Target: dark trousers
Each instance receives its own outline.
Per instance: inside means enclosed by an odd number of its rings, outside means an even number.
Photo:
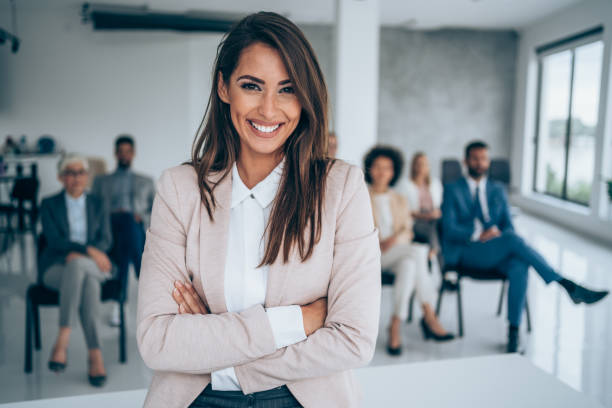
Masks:
[[[302,407],[298,401],[293,396],[286,386],[279,387],[269,390],[246,395],[239,391],[217,391],[213,390],[210,383],[205,389],[193,402],[190,406],[192,408],[280,408],[295,408]]]
[[[464,248],[459,264],[467,268],[482,269],[495,269],[507,276],[509,282],[508,297],[508,319],[511,325],[518,327],[521,321],[522,313],[524,307],[527,288],[529,266],[533,267],[547,284],[553,281],[558,281],[562,278],[546,261],[541,255],[532,248],[520,237],[513,232],[504,232],[501,236],[486,242],[473,242]]]
[[[111,223],[113,239],[113,247],[111,250],[111,257],[117,266],[118,276],[122,284],[122,293],[127,297],[127,287],[129,266],[132,262],[137,278],[139,277],[142,255],[144,249],[145,237],[145,232],[142,223],[136,222],[132,213],[115,213],[111,214]]]

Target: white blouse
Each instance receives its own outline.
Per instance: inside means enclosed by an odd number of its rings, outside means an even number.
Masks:
[[[235,163],[232,170],[232,192],[227,252],[224,277],[224,292],[228,312],[238,312],[258,304],[265,304],[269,265],[257,268],[263,257],[265,249],[264,235],[265,227],[268,221],[272,204],[278,189],[282,174],[284,160],[262,181],[249,190],[242,182]],[[299,305],[266,308],[267,315],[271,325],[277,349],[306,340],[306,335],[304,331],[302,313]],[[242,391],[233,367],[229,367],[212,373],[211,383],[214,390],[225,391]]]
[[[390,203],[391,194],[387,192],[387,193],[378,194],[374,194],[373,198],[375,202],[377,210],[377,215],[378,227],[381,241],[393,235],[393,218],[391,208],[391,201]]]

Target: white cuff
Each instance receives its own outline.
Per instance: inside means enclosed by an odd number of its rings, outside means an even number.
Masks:
[[[233,367],[230,367],[219,370],[211,372],[211,386],[213,390],[220,391],[240,391],[241,389]]]
[[[266,310],[269,321],[271,325],[277,349],[279,349],[297,343],[306,339],[307,337],[304,330],[302,312],[300,306],[295,305],[285,306],[267,308]]]

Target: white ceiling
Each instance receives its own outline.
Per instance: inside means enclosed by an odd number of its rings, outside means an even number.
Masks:
[[[463,27],[489,29],[519,29],[541,18],[585,0],[381,0],[381,24],[386,25],[401,26],[417,29],[432,29],[444,27]],[[140,6],[145,5],[154,10],[163,10],[175,12],[200,11],[228,12],[246,14],[262,10],[279,12],[299,23],[308,23],[331,24],[335,19],[335,0],[329,0],[110,0],[99,0],[90,2],[118,5]],[[78,10],[84,1],[74,0],[15,0],[18,10],[71,8]],[[8,10],[9,0],[0,0],[0,10]]]

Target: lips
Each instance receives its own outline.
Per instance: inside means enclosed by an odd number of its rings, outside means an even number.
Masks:
[[[256,123],[251,120],[247,120],[252,130],[254,130],[254,133],[260,136],[269,138],[275,136],[280,128],[284,125],[283,123],[269,124]]]

